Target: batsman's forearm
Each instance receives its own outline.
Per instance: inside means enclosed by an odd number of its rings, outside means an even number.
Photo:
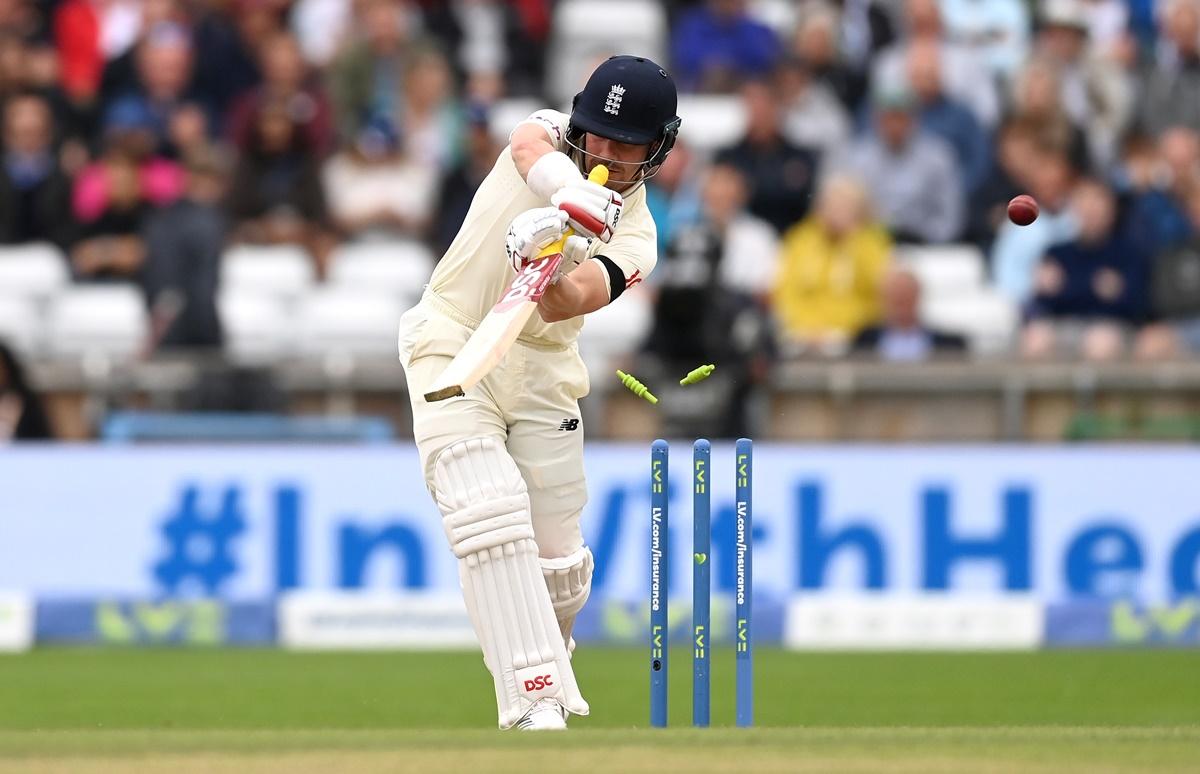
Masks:
[[[510,145],[510,152],[517,170],[523,179],[527,179],[530,168],[544,155],[555,151],[555,147],[550,143],[545,131],[541,127],[533,125],[520,126],[514,131]]]
[[[610,300],[610,293],[602,270],[598,264],[590,260],[584,262],[569,275],[564,275],[556,284],[548,287],[539,304],[539,314],[545,322],[558,322],[595,311],[608,304]]]

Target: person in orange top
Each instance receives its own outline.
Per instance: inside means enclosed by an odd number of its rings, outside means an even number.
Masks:
[[[842,354],[859,330],[878,321],[880,316],[879,287],[889,265],[892,244],[886,228],[873,217],[866,189],[856,180],[845,177],[830,177],[822,184],[814,213],[786,232],[781,249],[778,274],[772,296],[784,354]]]

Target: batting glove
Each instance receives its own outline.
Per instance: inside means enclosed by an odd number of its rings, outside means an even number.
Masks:
[[[526,262],[536,257],[541,250],[561,238],[565,229],[568,217],[567,213],[552,206],[527,210],[513,219],[508,230],[505,241],[505,248],[510,264],[518,273]]]
[[[580,234],[589,238],[597,238],[606,243],[610,241],[623,211],[623,199],[620,194],[605,187],[581,178],[569,182],[550,197],[551,203],[566,212],[569,217],[568,223]]]

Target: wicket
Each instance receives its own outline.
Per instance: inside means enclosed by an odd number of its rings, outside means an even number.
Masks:
[[[711,719],[711,684],[710,675],[711,641],[711,446],[708,440],[700,439],[694,442],[692,466],[693,530],[692,678],[693,698],[693,726],[708,727]],[[650,643],[651,657],[650,704],[651,726],[667,727],[667,708],[669,644],[668,629],[668,543],[669,443],[659,438],[651,446],[650,597]],[[753,720],[751,605],[752,589],[752,522],[753,448],[751,440],[742,438],[735,443],[735,524],[734,539],[729,546],[735,565],[735,641],[736,723],[739,727],[752,726]]]

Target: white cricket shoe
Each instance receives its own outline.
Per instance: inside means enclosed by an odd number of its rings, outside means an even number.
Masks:
[[[537,700],[523,716],[514,724],[517,729],[528,731],[543,731],[566,730],[566,712],[561,703],[553,698],[544,697]]]

